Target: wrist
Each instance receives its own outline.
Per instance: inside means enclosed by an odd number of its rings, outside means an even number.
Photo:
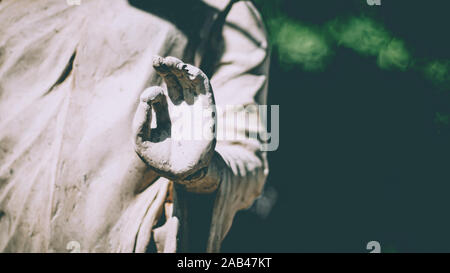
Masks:
[[[220,155],[215,151],[208,166],[187,177],[187,178],[178,183],[184,185],[185,189],[190,192],[207,194],[216,191],[220,184],[222,179],[222,172],[224,168],[225,163]]]

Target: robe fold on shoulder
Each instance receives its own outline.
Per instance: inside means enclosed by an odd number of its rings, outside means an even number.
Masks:
[[[68,242],[78,242],[82,252],[148,252],[150,242],[154,242],[157,252],[177,252],[177,238],[183,219],[173,213],[174,183],[151,171],[134,152],[131,124],[138,105],[141,92],[149,86],[165,86],[152,67],[152,55],[173,56],[198,66],[204,63],[205,47],[212,25],[229,1],[213,0],[198,1],[205,8],[186,11],[185,18],[193,17],[191,27],[186,27],[190,20],[171,20],[176,17],[169,12],[167,16],[141,9],[124,0],[82,0],[80,6],[71,6],[61,0],[2,0],[0,4],[0,252],[68,252]],[[222,39],[210,77],[217,105],[257,105],[266,103],[269,54],[266,35],[260,15],[250,2],[238,2],[232,6],[221,29]],[[244,125],[231,125],[223,118],[227,111],[218,111],[218,141],[216,149],[227,165],[215,196],[206,249],[210,252],[219,251],[221,243],[231,226],[235,213],[250,206],[261,193],[268,171],[266,157],[257,139],[234,140],[220,139],[221,130],[233,130],[245,136],[253,129]]]

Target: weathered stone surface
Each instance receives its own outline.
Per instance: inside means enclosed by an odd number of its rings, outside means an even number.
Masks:
[[[229,141],[213,137],[194,142],[161,142],[164,135],[155,136],[155,132],[149,125],[161,118],[161,129],[167,128],[167,115],[176,126],[175,113],[185,111],[197,103],[207,108],[229,105],[265,104],[268,67],[268,52],[265,33],[258,14],[249,2],[235,4],[226,18],[218,61],[209,78],[199,70],[206,54],[201,44],[192,48],[192,37],[163,17],[136,9],[123,0],[83,0],[81,6],[69,6],[62,0],[5,0],[0,2],[0,131],[0,252],[66,252],[69,242],[78,242],[82,252],[145,252],[153,240],[157,251],[176,252],[176,236],[182,221],[177,214],[177,200],[173,197],[176,188],[201,194],[215,191],[216,196],[207,250],[218,251],[237,211],[250,206],[261,191],[268,171],[266,159],[256,139]],[[197,32],[203,40],[212,22],[227,1],[205,0],[212,8],[204,14],[205,24]],[[228,125],[224,111],[218,110],[216,116],[203,119],[214,126],[222,122],[224,130],[235,130],[245,136],[251,128]],[[176,91],[167,78],[168,73],[184,78],[182,90]],[[154,61],[154,56],[174,57]],[[156,118],[149,117],[152,110],[156,113]],[[182,103],[175,95],[183,94]]]

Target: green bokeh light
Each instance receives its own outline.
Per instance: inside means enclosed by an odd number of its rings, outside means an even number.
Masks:
[[[422,72],[425,77],[438,87],[446,90],[450,90],[450,78],[449,74],[450,62],[447,60],[433,61],[420,66],[416,63],[423,63],[416,60],[403,40],[392,35],[384,25],[369,17],[360,15],[334,19],[322,25],[313,26],[287,16],[280,10],[280,0],[267,1],[259,0],[257,2],[267,22],[272,45],[278,53],[280,63],[287,69],[297,65],[308,71],[320,71],[324,70],[338,47],[350,48],[363,56],[375,57],[376,63],[380,69],[407,71],[415,68]]]
[[[335,20],[328,24],[328,29],[333,38],[337,41],[338,44],[352,49],[361,54],[368,55],[377,55],[389,43],[391,38],[388,32],[378,25],[372,20],[368,18],[363,18],[353,17],[345,21],[339,20]]]
[[[331,53],[329,46],[324,36],[317,30],[312,27],[306,26],[292,20],[281,18],[271,21],[270,26],[274,34],[273,38],[279,51],[280,62],[284,64],[297,64],[302,66],[306,70],[322,70],[326,65],[326,61]]]
[[[426,78],[427,78],[431,81],[438,87],[442,89],[446,89],[446,90],[450,89],[450,61],[432,61],[425,65],[425,66],[423,70]]]
[[[384,47],[381,50],[378,54],[378,58],[377,62],[380,67],[384,69],[398,69],[403,71],[408,69],[411,63],[411,59],[409,53],[405,47],[403,41],[394,38]]]

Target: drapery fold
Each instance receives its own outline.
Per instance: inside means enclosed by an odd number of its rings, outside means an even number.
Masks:
[[[83,0],[81,6],[69,6],[61,0],[4,0],[0,4],[0,128],[0,252],[67,252],[66,245],[72,241],[79,242],[83,252],[144,252],[155,234],[152,230],[162,230],[157,225],[163,214],[171,182],[154,174],[136,155],[131,144],[131,124],[141,90],[151,85],[164,85],[151,66],[152,55],[173,56],[193,64],[195,54],[188,45],[191,37],[160,16],[136,9],[123,0]],[[267,90],[268,52],[265,32],[258,13],[249,2],[234,4],[228,16],[223,30],[224,46],[211,80],[218,105],[241,105],[264,104]],[[227,141],[219,139],[216,150],[226,163],[214,208],[208,251],[219,251],[221,242],[228,231],[236,212],[251,205],[262,190],[267,173],[267,162],[258,140]],[[157,251],[175,251],[172,239],[161,239],[161,233],[173,238],[178,219],[167,217],[169,231],[159,232],[157,243],[171,242],[171,246],[159,245]],[[224,6],[218,6],[210,0],[211,12],[217,12]],[[223,113],[219,113],[218,122],[226,123]],[[248,128],[234,128],[244,134],[248,133]]]

